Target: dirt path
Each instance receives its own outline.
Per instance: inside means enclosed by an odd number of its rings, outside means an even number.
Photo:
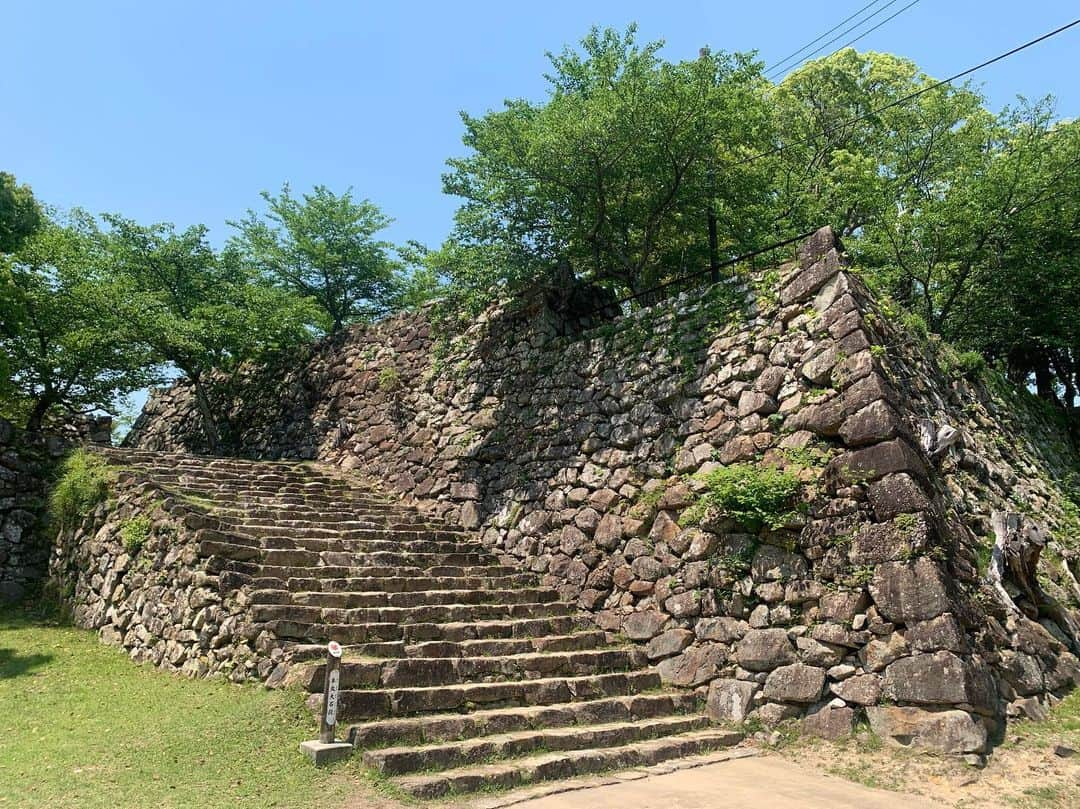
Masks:
[[[837,777],[811,771],[776,756],[760,756],[729,761],[593,789],[564,793],[517,804],[515,809],[624,809],[631,806],[635,809],[768,809],[930,809],[941,805],[926,800],[862,786]]]

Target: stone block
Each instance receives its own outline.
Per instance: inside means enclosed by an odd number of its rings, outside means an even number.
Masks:
[[[930,510],[930,501],[920,484],[908,474],[902,472],[888,475],[870,485],[867,490],[867,496],[878,520],[884,522],[892,519],[900,514]]]
[[[996,690],[988,669],[972,660],[965,660],[950,652],[943,651],[930,654],[923,654],[900,659],[888,665],[885,671],[884,692],[887,697],[898,702],[941,706],[966,705],[981,713],[993,713],[996,707]]]
[[[896,623],[905,624],[929,620],[951,610],[952,606],[947,592],[946,579],[939,565],[929,558],[923,557],[911,562],[888,562],[878,565],[868,589],[878,610],[885,619]]]
[[[820,699],[825,683],[826,674],[824,668],[797,663],[780,667],[772,671],[766,680],[764,692],[767,699],[786,703],[813,703]]]
[[[915,707],[887,706],[866,707],[867,718],[874,733],[891,744],[903,747],[912,747],[950,754],[985,752],[987,743],[987,730],[982,721],[968,713],[957,710],[933,711]]]
[[[848,737],[852,734],[855,715],[852,708],[844,706],[840,707],[829,704],[825,704],[807,715],[802,721],[802,729],[805,734],[832,741],[840,740]]]
[[[714,680],[710,683],[706,704],[706,712],[710,719],[716,722],[742,722],[747,718],[755,695],[760,688],[755,682],[724,678]]]
[[[846,418],[839,429],[839,435],[848,447],[864,446],[889,440],[902,434],[904,428],[902,419],[892,406],[882,399],[865,406]]]
[[[737,645],[735,655],[740,666],[751,671],[770,671],[778,667],[795,662],[796,658],[795,649],[784,628],[750,630]]]

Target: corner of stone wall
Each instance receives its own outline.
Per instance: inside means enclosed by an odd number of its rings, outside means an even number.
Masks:
[[[234,568],[259,556],[258,542],[222,531],[219,520],[167,493],[140,476],[121,470],[111,496],[77,525],[62,527],[51,551],[49,585],[70,612],[76,625],[97,631],[104,642],[123,648],[134,661],[152,664],[190,676],[221,675],[233,680],[268,679],[285,659],[271,632],[254,620],[249,604],[250,580]]]

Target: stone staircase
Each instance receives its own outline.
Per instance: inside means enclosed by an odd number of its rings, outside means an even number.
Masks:
[[[339,723],[366,764],[412,796],[428,798],[507,787],[657,763],[735,745],[742,735],[710,724],[695,693],[664,688],[642,649],[596,628],[592,619],[510,558],[500,559],[472,534],[440,524],[329,468],[305,463],[241,461],[121,450],[109,452],[110,459],[215,518],[206,542],[225,559],[219,575],[249,584],[251,619],[277,636],[279,646],[296,662],[289,677],[309,692],[312,710],[321,708],[326,641],[336,640],[345,647],[341,668]]]

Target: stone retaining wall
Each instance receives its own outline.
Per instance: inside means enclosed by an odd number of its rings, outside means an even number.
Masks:
[[[75,625],[100,631],[102,641],[124,648],[134,661],[150,663],[194,677],[218,673],[238,682],[253,677],[265,680],[282,656],[268,631],[252,622],[248,608],[248,586],[221,572],[228,560],[213,554],[216,520],[195,506],[181,502],[138,474],[121,470],[107,500],[75,525],[61,526],[49,562],[50,582],[63,602],[72,608]]]
[[[717,718],[756,716],[769,723],[801,714],[812,731],[836,736],[863,712],[884,736],[957,752],[978,753],[1005,713],[1033,715],[1080,681],[1079,640],[1044,615],[1008,613],[982,581],[991,515],[999,510],[1036,512],[1054,533],[1046,586],[1066,602],[1080,544],[1061,482],[1077,456],[1050,417],[1025,417],[1021,400],[1006,405],[986,388],[943,373],[922,343],[894,324],[852,272],[827,228],[801,246],[797,260],[774,271],[685,296],[580,333],[549,313],[492,311],[453,339],[438,338],[424,315],[405,315],[337,336],[285,367],[245,368],[215,393],[215,408],[228,417],[230,449],[240,456],[319,458],[366,476],[437,514],[481,532],[488,546],[513,556],[596,615],[600,625],[641,641],[671,684],[705,690]],[[771,466],[798,474],[800,510],[780,525],[753,530],[695,506],[708,470],[736,464]],[[139,448],[205,450],[186,385],[153,395],[128,439]]]
[[[49,555],[49,539],[42,527],[48,479],[55,463],[72,444],[87,440],[108,444],[111,425],[110,419],[88,419],[60,426],[45,434],[27,433],[14,427],[9,421],[0,417],[0,603],[18,601],[37,589],[46,575]]]

